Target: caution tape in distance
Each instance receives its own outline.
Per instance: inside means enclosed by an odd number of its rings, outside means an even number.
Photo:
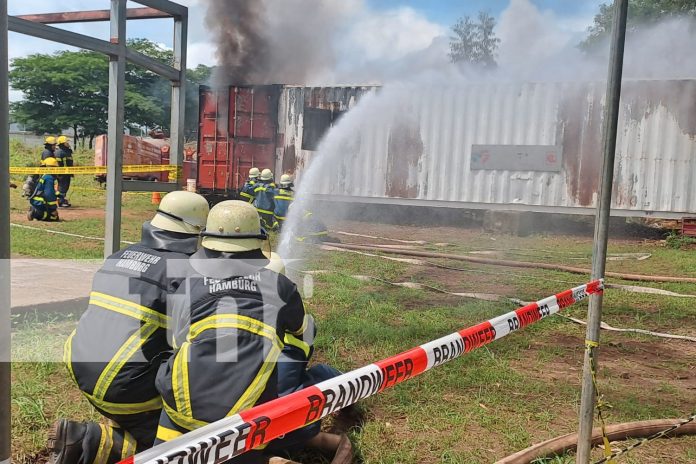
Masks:
[[[106,174],[108,166],[75,166],[73,167],[10,167],[10,174],[21,175],[47,174],[64,175],[72,174],[73,175],[93,175]],[[134,173],[145,173],[164,172],[177,173],[179,167],[174,165],[127,165],[122,167],[122,172],[127,174]]]
[[[208,425],[122,461],[120,464],[210,464],[221,463],[325,417],[339,410],[409,379],[558,312],[590,295],[602,292],[604,288],[604,280],[597,280],[552,296],[397,355],[258,406]]]

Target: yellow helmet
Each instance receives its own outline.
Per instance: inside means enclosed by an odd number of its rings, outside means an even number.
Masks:
[[[56,143],[56,138],[53,136],[49,136],[45,138],[45,142],[43,142],[47,145],[55,145]]]
[[[205,227],[206,220],[210,209],[208,202],[204,197],[195,193],[186,191],[176,191],[168,194],[163,197],[157,211],[157,213],[151,221],[151,225],[160,229],[168,231],[192,235],[198,235]]]
[[[249,178],[255,179],[259,177],[261,174],[260,170],[258,168],[254,167],[252,167],[249,172]]]
[[[280,182],[281,186],[283,186],[288,185],[293,183],[293,180],[291,176],[287,174],[283,174],[281,177]]]
[[[42,161],[42,165],[46,167],[59,167],[58,161],[53,157],[48,157]]]
[[[66,144],[64,145],[69,145],[69,140],[67,136],[62,135],[57,138],[57,144],[59,145]]]
[[[243,252],[261,249],[264,241],[268,238],[266,233],[261,227],[260,218],[256,209],[250,203],[234,200],[220,202],[210,210],[205,230],[202,234],[202,246],[207,249],[224,252]]]
[[[260,179],[266,181],[273,180],[273,172],[269,169],[264,169],[261,174],[260,177]]]

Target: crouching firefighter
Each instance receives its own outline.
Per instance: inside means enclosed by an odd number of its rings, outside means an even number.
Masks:
[[[290,175],[285,174],[281,176],[280,187],[276,190],[274,198],[274,221],[275,219],[274,228],[275,229],[281,230],[288,214],[289,208],[294,200],[294,189],[293,191],[294,184]]]
[[[303,303],[296,286],[287,277],[269,268],[269,261],[262,252],[263,243],[268,237],[260,225],[260,218],[253,206],[240,201],[225,201],[211,208],[200,250],[190,258],[191,274],[180,287],[174,299],[172,320],[174,341],[177,351],[160,370],[157,379],[157,386],[162,396],[164,409],[157,433],[157,443],[169,441],[185,433],[279,397],[277,362],[284,347],[285,333],[301,338],[307,323]],[[263,453],[287,448],[299,442],[294,432],[261,448],[231,460],[234,464],[263,462]],[[300,436],[299,441],[312,437]]]
[[[183,274],[176,273],[177,265],[185,266],[189,256],[196,251],[209,209],[207,201],[201,196],[191,192],[179,191],[164,196],[154,218],[143,225],[141,241],[109,257],[94,278],[88,307],[65,346],[65,361],[72,379],[94,407],[110,421],[110,425],[59,420],[49,434],[50,463],[59,464],[111,464],[149,448],[154,442],[162,404],[155,382],[157,370],[171,353],[167,335],[168,324],[167,297],[174,292],[183,279]]]
[[[35,219],[41,221],[59,221],[58,209],[58,196],[56,193],[56,185],[57,181],[56,177],[50,174],[44,174],[36,181],[33,192],[29,195],[29,209],[27,213],[27,218],[30,222]],[[56,159],[52,157],[48,157],[42,161],[41,166],[51,168],[59,167]],[[31,186],[29,178],[27,180],[25,189]]]

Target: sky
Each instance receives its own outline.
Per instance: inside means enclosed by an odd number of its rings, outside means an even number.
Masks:
[[[350,14],[346,14],[346,24],[342,24],[346,39],[341,45],[345,51],[345,66],[351,66],[351,61],[365,59],[374,60],[398,58],[426,49],[439,37],[448,36],[450,28],[458,18],[467,15],[475,16],[480,11],[486,11],[499,19],[516,4],[527,3],[537,8],[544,17],[556,24],[555,40],[578,43],[581,39],[603,0],[344,0],[343,4],[351,4]],[[214,46],[205,26],[205,0],[178,0],[190,8],[188,67],[192,68],[199,64],[212,65],[216,63]],[[65,0],[59,9],[55,0],[8,0],[9,15],[66,11],[105,9],[109,6],[108,0]],[[148,20],[144,21],[129,21],[128,38],[140,37],[149,39],[168,47],[172,44],[172,20]],[[34,53],[49,53],[72,48],[58,44],[10,32],[9,53],[10,59]],[[108,23],[88,23],[59,26],[66,29],[103,39],[108,39]],[[16,92],[11,92],[11,99],[16,100],[21,96]],[[129,7],[139,7],[136,2],[129,1]],[[285,0],[268,0],[273,3]]]

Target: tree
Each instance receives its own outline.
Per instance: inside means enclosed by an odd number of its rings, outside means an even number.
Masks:
[[[629,0],[627,33],[631,34],[646,26],[652,25],[666,18],[684,16],[696,16],[696,2],[692,0]],[[605,3],[600,5],[600,10],[594,19],[593,25],[588,28],[588,37],[579,45],[584,51],[591,51],[607,37],[611,32],[614,11],[612,3]]]
[[[497,51],[500,41],[495,35],[495,27],[496,23],[495,18],[486,12],[481,11],[478,16],[478,22],[474,22],[469,16],[462,17],[452,28],[454,35],[450,37],[450,51],[449,55],[450,59],[453,63],[468,63],[480,66],[489,69],[495,68],[497,64],[495,60]]]
[[[38,54],[14,59],[9,77],[12,88],[24,92],[24,100],[12,104],[12,118],[38,133],[55,133],[66,128],[71,128],[85,140],[89,140],[90,149],[95,136],[106,132],[108,108],[108,58],[100,54],[85,51],[75,52],[62,51],[52,55]],[[125,105],[125,126],[136,131],[143,127],[159,129],[170,126],[171,93],[169,81],[148,70],[129,64],[126,70]],[[187,104],[186,132],[188,136],[197,131],[198,84],[206,81],[210,74],[210,68],[200,66],[195,70],[190,70],[186,95]],[[133,39],[127,43],[130,48],[170,65],[173,60],[173,53],[146,39]]]

